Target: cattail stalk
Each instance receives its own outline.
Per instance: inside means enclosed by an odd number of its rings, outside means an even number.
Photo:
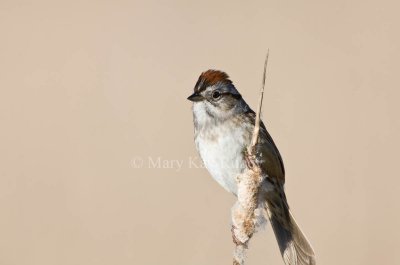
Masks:
[[[255,225],[257,216],[255,212],[259,205],[259,192],[262,179],[261,170],[256,162],[256,145],[258,141],[260,128],[260,117],[263,99],[269,53],[268,49],[265,61],[262,83],[256,115],[255,124],[251,142],[247,149],[247,153],[245,154],[248,168],[244,173],[237,177],[238,190],[237,201],[232,209],[232,237],[233,235],[235,245],[233,261],[233,265],[243,265],[245,260],[248,244],[255,231],[256,226]]]

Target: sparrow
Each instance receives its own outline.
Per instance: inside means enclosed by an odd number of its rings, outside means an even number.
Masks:
[[[242,97],[226,73],[218,70],[207,70],[201,74],[194,88],[194,93],[187,98],[193,102],[192,106],[194,126],[194,136],[195,144],[204,165],[212,176],[223,188],[237,196],[237,176],[243,173],[246,168],[246,149],[250,145],[254,127],[256,115]],[[256,161],[262,172],[262,207],[266,210],[284,261],[288,265],[307,265],[316,264],[314,251],[306,237],[297,224],[290,211],[284,189],[285,179],[285,171],[283,161],[278,149],[263,123],[261,122],[258,142],[255,148],[257,156]]]

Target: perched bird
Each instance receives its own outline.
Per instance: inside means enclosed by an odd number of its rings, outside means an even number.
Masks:
[[[187,99],[193,102],[192,108],[193,112],[195,135],[195,144],[205,166],[213,178],[224,188],[237,196],[237,185],[236,180],[237,176],[243,173],[246,168],[245,152],[251,141],[254,127],[256,114],[247,104],[225,72],[214,70],[209,70],[201,74],[194,88],[194,93]],[[284,190],[285,178],[285,172],[282,158],[274,142],[261,121],[259,137],[256,147],[257,163],[261,169],[263,178],[263,205],[269,214],[268,216],[274,231],[285,265],[307,265],[316,264],[314,251],[307,239],[295,221],[290,211]]]

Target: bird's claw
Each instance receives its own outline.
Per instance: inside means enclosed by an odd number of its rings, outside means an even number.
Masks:
[[[250,155],[245,155],[245,159],[247,167],[250,169],[252,169],[254,166],[253,160],[250,158]]]

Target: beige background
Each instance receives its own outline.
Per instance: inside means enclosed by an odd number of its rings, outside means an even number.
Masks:
[[[398,227],[400,221],[398,156],[400,124],[399,119],[399,82],[400,39],[397,1],[290,1],[225,1],[192,2],[184,1],[163,1],[142,3],[129,1],[47,1],[3,1],[0,7],[0,265],[107,264],[230,264],[232,249],[229,221],[234,198],[215,183],[204,169],[190,167],[189,158],[198,159],[193,142],[193,129],[190,103],[186,100],[201,72],[209,68],[225,69],[251,106],[256,105],[266,48],[271,50],[263,113],[265,121],[283,156],[287,171],[287,193],[293,212],[314,246],[320,264],[399,264],[400,233]],[[251,245],[248,264],[283,264],[270,226]],[[152,168],[148,161],[159,157],[166,161],[183,160],[183,168]]]

